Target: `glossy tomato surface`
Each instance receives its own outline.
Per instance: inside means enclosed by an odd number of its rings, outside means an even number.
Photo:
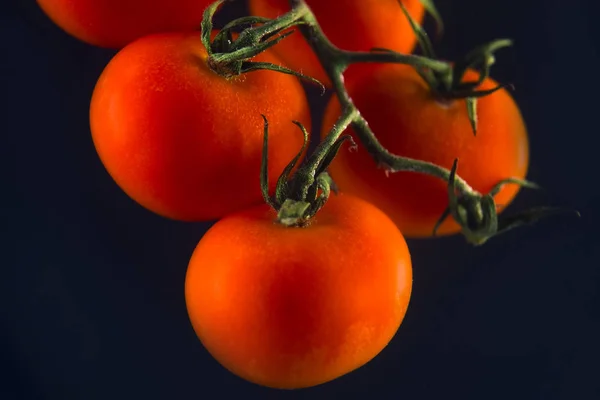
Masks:
[[[458,174],[476,190],[486,194],[499,181],[509,177],[524,178],[528,169],[529,149],[526,128],[518,107],[508,92],[503,89],[478,100],[478,135],[473,135],[464,100],[439,102],[411,66],[385,65],[372,74],[366,74],[347,82],[350,95],[377,138],[387,150],[395,154],[431,162],[450,169],[455,158],[459,157]],[[357,195],[371,202],[387,213],[407,237],[422,237],[431,236],[435,224],[448,204],[447,183],[441,179],[412,172],[391,173],[378,166],[352,131],[348,129],[359,145],[357,151],[348,151],[347,146],[342,149],[328,170],[342,191]],[[327,107],[322,128],[323,135],[329,131],[340,114],[339,102],[334,96]],[[506,185],[495,198],[501,210],[510,203],[519,190],[518,185]],[[459,227],[451,217],[439,228],[438,234],[458,233]],[[488,78],[479,89],[491,89],[498,84]],[[472,81],[479,76],[473,71],[468,71],[464,79]]]
[[[159,34],[145,37],[125,47],[110,61],[97,82],[91,101],[90,122],[93,140],[102,163],[120,187],[132,198],[155,213],[178,220],[206,220],[218,218],[228,213],[262,201],[260,186],[260,170],[263,140],[263,114],[268,118],[270,126],[269,157],[269,177],[273,188],[280,173],[303,145],[302,133],[291,121],[296,120],[310,127],[310,116],[304,90],[296,77],[272,71],[256,71],[226,80],[207,67],[207,55],[197,32]],[[276,57],[268,52],[255,57],[255,61],[280,63]]]
[[[115,48],[120,48],[133,41],[148,34],[199,29],[205,8],[213,2],[212,0],[37,0],[40,7],[57,25],[71,35],[85,42],[102,47]]]
[[[328,39],[335,45],[345,50],[360,51],[367,51],[375,47],[385,48],[404,53],[411,53],[416,43],[416,38],[410,26],[399,5],[397,0],[343,0],[339,1],[319,0],[307,0],[306,2],[311,9]],[[275,46],[274,50],[288,66],[292,68],[317,79],[324,83],[329,83],[328,79],[316,56],[300,32],[296,32]],[[290,10],[289,0],[249,0],[250,14],[274,18]],[[424,9],[419,0],[403,0],[403,3],[412,17],[418,22],[422,22],[424,15]]]
[[[290,228],[276,223],[276,213],[267,206],[261,206],[225,217],[210,229],[197,245],[189,264],[185,285],[185,293],[188,312],[193,328],[205,347],[225,368],[245,379],[258,384],[278,388],[301,388],[327,382],[362,366],[378,354],[394,336],[406,313],[412,286],[411,258],[404,238],[391,220],[382,212],[370,204],[349,195],[332,196],[308,227]]]

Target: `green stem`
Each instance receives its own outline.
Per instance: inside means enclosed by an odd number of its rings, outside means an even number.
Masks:
[[[327,38],[305,0],[290,0],[291,10],[275,19],[259,17],[243,17],[230,22],[211,44],[212,17],[224,0],[217,0],[204,11],[201,40],[208,53],[208,66],[226,78],[261,69],[274,70],[308,79],[303,74],[274,64],[250,61],[253,57],[273,46],[293,32],[290,28],[297,26],[317,57],[330,80],[343,112],[325,138],[321,139],[315,150],[293,176],[289,176],[308,144],[308,133],[301,123],[294,122],[303,131],[304,143],[296,157],[292,159],[278,179],[274,198],[270,197],[268,187],[268,122],[264,116],[264,136],[261,175],[261,189],[266,202],[276,209],[279,222],[290,227],[304,227],[326,202],[334,183],[326,170],[346,140],[352,141],[352,136],[343,133],[350,125],[371,156],[387,172],[410,171],[437,177],[448,182],[448,207],[434,227],[434,233],[449,215],[461,226],[462,232],[469,242],[480,245],[497,234],[521,225],[527,224],[560,211],[554,208],[533,209],[508,218],[499,218],[494,197],[504,183],[514,183],[526,187],[537,187],[529,182],[510,178],[501,181],[486,195],[478,193],[456,174],[458,163],[456,158],[451,171],[432,163],[391,154],[379,141],[353,102],[344,84],[344,73],[349,65],[356,63],[393,63],[411,65],[436,94],[444,98],[466,98],[469,118],[475,133],[477,127],[476,110],[476,98],[492,93],[502,86],[482,91],[476,88],[489,76],[489,68],[494,62],[493,52],[512,43],[508,40],[497,40],[479,47],[454,66],[436,59],[427,35],[410,16],[404,7],[400,5],[425,51],[425,56],[401,54],[387,49],[373,49],[369,52],[353,52],[338,48]],[[477,82],[461,82],[466,69],[479,66],[481,74]],[[232,30],[249,24],[233,41]],[[430,12],[433,8],[430,0],[421,0]]]
[[[396,53],[391,51],[373,52],[353,52],[340,49],[329,40],[320,27],[314,15],[306,4],[304,0],[290,0],[292,9],[301,10],[304,24],[300,26],[300,30],[320,61],[331,82],[342,107],[343,115],[319,145],[316,152],[309,159],[306,165],[298,171],[303,179],[301,195],[305,195],[304,187],[310,183],[314,182],[314,172],[318,166],[318,162],[351,123],[362,143],[377,162],[386,166],[393,171],[410,171],[435,176],[447,181],[451,175],[449,170],[432,163],[395,155],[386,150],[377,139],[367,122],[354,105],[344,85],[343,73],[350,64],[362,62],[385,63],[398,63],[427,68],[442,73],[451,73],[451,64],[419,56]],[[459,191],[466,194],[476,193],[465,180],[456,175],[456,186]]]
[[[466,97],[474,133],[476,129],[476,98],[493,92],[499,88],[475,90],[489,74],[489,67],[494,63],[493,52],[511,44],[509,40],[498,40],[480,47],[468,55],[458,66],[434,59],[434,53],[430,50],[423,56],[402,54],[386,49],[373,49],[369,52],[353,52],[338,48],[327,38],[305,0],[290,0],[291,11],[271,20],[259,17],[245,17],[232,21],[218,37],[213,47],[210,42],[213,15],[224,0],[218,0],[206,9],[202,25],[202,40],[209,54],[209,66],[225,76],[235,76],[258,69],[271,69],[305,78],[302,74],[273,64],[249,61],[257,54],[275,45],[293,31],[288,29],[297,25],[318,59],[330,80],[341,106],[342,114],[301,168],[290,177],[291,172],[303,153],[308,141],[308,132],[299,122],[295,122],[303,132],[304,143],[298,154],[288,165],[278,180],[275,197],[269,197],[267,172],[268,124],[264,116],[264,134],[261,187],[265,201],[278,211],[278,222],[288,226],[305,226],[325,203],[334,184],[327,172],[328,167],[345,141],[353,138],[344,132],[350,125],[373,159],[388,172],[409,171],[437,177],[448,182],[449,206],[434,227],[434,232],[450,214],[461,227],[462,232],[470,243],[481,244],[497,234],[517,226],[528,224],[560,210],[553,208],[534,209],[506,218],[498,218],[494,196],[503,184],[513,183],[528,187],[537,187],[527,181],[510,178],[501,181],[486,195],[478,193],[456,174],[458,158],[450,171],[432,163],[392,154],[381,144],[353,102],[344,84],[344,72],[352,63],[393,63],[411,65],[438,95],[442,84],[442,98]],[[481,67],[481,76],[477,82],[461,82],[465,70],[476,65]],[[429,39],[413,20],[411,24],[422,46],[431,49]],[[231,42],[231,30],[242,25],[252,25]],[[430,1],[422,0],[428,9],[433,9]],[[408,13],[402,8],[409,19]]]
[[[300,26],[300,30],[316,54],[326,72],[332,81],[337,77],[341,77],[349,65],[356,63],[397,63],[410,65],[416,67],[427,68],[439,73],[449,73],[453,70],[449,63],[426,57],[415,55],[398,53],[393,51],[372,51],[368,52],[360,51],[349,51],[341,49],[334,45],[323,32],[315,17],[306,4],[304,0],[291,0],[292,7],[304,11],[302,18],[303,26]]]
[[[424,161],[396,155],[389,152],[378,140],[368,125],[364,118],[358,118],[352,124],[355,132],[369,153],[382,165],[388,168],[389,172],[407,171],[425,174],[437,177],[446,181],[450,180],[451,171],[432,163]],[[456,175],[456,187],[462,194],[474,194],[477,192],[464,180]]]
[[[321,164],[346,128],[355,120],[359,117],[359,111],[354,107],[347,107],[337,121],[333,128],[323,140],[321,140],[307,161],[296,173],[296,184],[299,189],[297,200],[305,200],[310,188],[314,183],[316,178],[315,174]]]
[[[241,32],[236,42],[238,43],[237,47],[246,46],[250,43],[250,44],[258,42],[262,38],[271,36],[276,33],[296,25],[311,13],[310,9],[305,5],[300,7],[294,7],[286,13],[272,20],[254,28],[245,30]]]
[[[393,51],[365,52],[357,52],[343,51],[345,60],[348,65],[354,63],[398,63],[410,65],[416,67],[427,68],[440,73],[448,73],[451,69],[451,65],[445,62],[421,56],[408,54],[397,53]]]

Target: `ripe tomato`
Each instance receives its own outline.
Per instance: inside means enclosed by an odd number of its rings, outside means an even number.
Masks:
[[[262,200],[260,185],[260,171],[263,136],[263,121],[261,113],[268,117],[270,128],[269,159],[269,176],[273,190],[277,178],[303,145],[303,135],[291,121],[297,120],[310,127],[310,116],[305,94],[298,78],[278,72],[261,70],[230,79],[219,76],[207,66],[207,54],[197,32],[150,35],[134,42],[122,49],[109,63],[98,80],[91,100],[90,121],[93,140],[101,160],[112,177],[129,196],[145,207],[163,216],[181,220],[201,220],[214,219]],[[256,61],[279,63],[278,59],[268,52],[255,57]]]
[[[360,51],[367,51],[374,47],[381,47],[405,53],[411,52],[416,42],[416,38],[407,19],[402,12],[397,0],[348,0],[342,1],[306,0],[317,19],[323,31],[333,44],[345,50]],[[297,32],[276,45],[274,49],[287,66],[319,80],[326,85],[329,81],[316,56],[301,34]],[[289,0],[249,0],[250,14],[273,18],[290,10]],[[403,0],[403,3],[412,17],[418,22],[422,22],[424,15],[424,9],[419,0]],[[368,68],[364,63],[361,67]]]
[[[227,216],[215,224],[200,241],[190,260],[185,283],[185,296],[189,318],[196,333],[207,350],[229,371],[247,380],[265,386],[290,389],[312,386],[332,380],[365,364],[377,355],[391,340],[405,316],[412,289],[412,270],[410,254],[403,236],[391,220],[374,206],[350,195],[332,196],[306,228],[288,228],[275,222],[276,213],[265,205]]]
[[[394,154],[427,161],[450,169],[455,158],[459,157],[458,172],[474,189],[486,194],[498,181],[509,177],[524,178],[528,169],[529,152],[526,128],[518,107],[508,92],[502,89],[477,101],[478,125],[477,136],[473,136],[464,99],[443,104],[435,99],[428,87],[411,66],[387,64],[380,67],[373,74],[361,76],[347,82],[349,94],[382,145]],[[356,152],[341,150],[328,170],[342,191],[357,195],[376,205],[392,218],[406,237],[425,237],[431,235],[436,222],[448,204],[447,183],[440,179],[412,172],[387,173],[379,167],[360,143]],[[340,104],[334,97],[327,106],[323,122],[322,136],[329,131],[340,114]],[[517,185],[506,185],[495,198],[499,205],[507,206],[520,189]],[[449,217],[437,232],[441,235],[459,232],[459,226]],[[491,79],[486,79],[478,89],[491,89],[498,84]],[[473,82],[479,75],[470,69],[464,79]],[[348,131],[356,138],[355,133]]]
[[[50,19],[69,34],[81,40],[94,45],[111,48],[120,48],[136,39],[149,34],[174,31],[183,31],[199,29],[204,10],[213,0],[104,0],[97,1],[91,0],[37,0],[38,4]]]

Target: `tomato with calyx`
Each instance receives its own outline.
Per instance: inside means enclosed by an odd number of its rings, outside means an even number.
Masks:
[[[50,19],[65,31],[78,39],[93,45],[110,48],[120,48],[140,37],[155,33],[178,31],[185,31],[199,29],[204,11],[214,0],[63,0],[37,0],[38,4]]]
[[[207,53],[197,32],[149,35],[123,48],[108,64],[96,84],[90,105],[90,122],[93,141],[100,158],[110,175],[129,196],[146,208],[165,217],[189,221],[211,220],[262,201],[260,180],[263,134],[263,114],[268,118],[270,129],[268,172],[272,191],[280,174],[302,146],[304,138],[293,120],[310,127],[309,108],[303,88],[296,77],[270,70],[259,70],[231,78],[225,78],[212,71],[207,64]],[[280,64],[279,60],[268,51],[257,56],[252,60]]]
[[[528,170],[529,150],[526,128],[518,106],[505,88],[479,99],[477,105],[478,122],[477,135],[473,135],[464,99],[439,101],[412,67],[403,65],[381,65],[373,74],[361,76],[347,82],[348,92],[380,143],[393,154],[429,162],[450,169],[455,158],[459,159],[458,174],[477,191],[486,194],[501,180],[511,177],[524,179]],[[346,131],[352,134],[358,145],[357,151],[348,151],[347,147],[342,148],[329,168],[330,174],[341,190],[361,197],[376,205],[392,218],[406,237],[431,237],[436,222],[448,205],[447,182],[435,177],[413,172],[391,172],[377,165],[351,128]],[[333,98],[327,106],[322,127],[322,136],[329,131],[341,113],[338,98]],[[519,190],[519,185],[507,184],[495,197],[500,211],[510,203]],[[458,233],[460,226],[449,217],[438,230],[439,235]],[[478,89],[487,90],[496,87],[497,83],[488,77]],[[468,69],[464,81],[476,81],[479,74]]]
[[[411,53],[416,43],[416,37],[397,0],[348,0],[342,1],[320,0],[306,0],[306,4],[310,7],[324,33],[333,44],[345,50],[356,51],[368,51],[374,47],[385,48],[403,53]],[[329,80],[318,59],[300,32],[296,32],[273,47],[275,51],[289,67],[317,79],[325,84],[329,84]],[[249,8],[252,15],[274,18],[290,10],[289,0],[249,0]],[[425,11],[423,6],[419,0],[402,0],[412,19],[419,23],[423,20]],[[351,73],[358,68],[354,66],[347,71]],[[365,69],[371,67],[363,64],[360,68]]]
[[[393,338],[406,313],[412,289],[412,268],[410,254],[403,236],[391,220],[374,206],[351,195],[333,195],[306,227],[287,227],[276,222],[277,214],[265,204],[226,217],[215,224],[199,242],[190,260],[185,283],[185,298],[190,321],[201,342],[220,364],[233,373],[251,382],[268,387],[290,389],[314,386],[334,379],[360,367],[375,357]]]

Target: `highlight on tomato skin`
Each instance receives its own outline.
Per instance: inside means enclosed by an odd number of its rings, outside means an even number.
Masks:
[[[190,260],[185,282],[185,295],[187,310],[192,326],[204,347],[224,367],[237,376],[263,386],[284,389],[304,388],[328,382],[365,365],[384,349],[397,331],[406,313],[412,289],[412,267],[410,254],[403,236],[391,220],[374,206],[351,195],[332,195],[307,227],[286,227],[275,222],[277,213],[265,204],[224,217],[201,238]]]
[[[101,47],[118,49],[139,38],[150,34],[177,31],[186,31],[198,29],[202,20],[204,10],[215,0],[35,0],[48,17],[57,25],[72,36],[87,43]]]
[[[314,14],[322,30],[331,42],[344,50],[359,51],[367,51],[376,47],[388,49],[403,53],[411,53],[416,43],[416,38],[407,19],[402,12],[397,0],[348,0],[344,1],[322,0],[305,0]],[[290,67],[316,79],[329,86],[330,81],[313,51],[300,32],[296,32],[273,47],[275,52]],[[275,18],[290,10],[289,0],[249,0],[248,5],[251,15]],[[416,22],[421,23],[426,12],[419,0],[403,0],[406,9]],[[362,64],[359,69],[370,69],[370,65]],[[352,73],[358,66],[347,72]]]
[[[381,65],[371,74],[359,74],[345,82],[349,94],[381,144],[393,154],[430,162],[450,169],[455,158],[459,159],[459,173],[475,190],[485,194],[500,181],[510,177],[525,179],[529,162],[529,147],[526,127],[517,104],[505,88],[479,99],[477,107],[478,119],[477,136],[473,135],[464,99],[440,103],[433,95],[425,83],[412,67],[403,65]],[[431,237],[436,223],[448,205],[447,183],[435,177],[411,172],[391,172],[379,167],[363,146],[352,129],[348,129],[358,145],[358,150],[350,152],[346,146],[342,148],[328,170],[341,191],[364,198],[386,212],[396,223],[405,236],[411,238]],[[341,112],[337,98],[333,97],[326,108],[321,134],[326,135]],[[520,190],[520,185],[508,184],[495,197],[500,212],[509,205]],[[437,235],[449,235],[460,231],[459,225],[450,217],[438,229]],[[498,86],[493,79],[487,78],[478,89],[485,90]],[[467,70],[464,81],[476,81],[479,75],[474,70]]]
[[[242,76],[226,79],[213,72],[207,65],[207,53],[197,32],[150,34],[126,46],[110,61],[99,78],[93,93],[90,106],[90,125],[94,145],[105,168],[122,190],[134,200],[152,212],[168,218],[186,221],[203,221],[217,219],[229,213],[263,201],[260,184],[263,132],[262,114],[268,116],[271,129],[269,144],[269,178],[272,190],[285,167],[303,145],[303,137],[294,120],[310,126],[311,118],[304,89],[296,77],[267,70],[254,71]],[[280,64],[280,60],[269,51],[257,55],[253,60]]]

